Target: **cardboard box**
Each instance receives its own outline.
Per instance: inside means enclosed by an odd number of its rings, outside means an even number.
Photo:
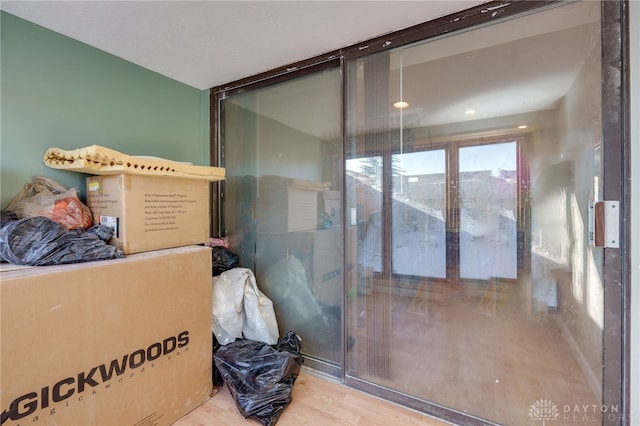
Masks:
[[[120,426],[133,425],[155,426],[170,425],[209,398],[212,392],[211,275],[211,251],[198,245],[138,254],[115,260],[14,270],[0,273],[0,329],[1,397],[2,425]]]
[[[166,177],[144,176],[119,174],[115,175],[91,176],[86,179],[87,189],[87,204],[93,215],[95,224],[104,224],[114,228],[114,237],[110,240],[110,244],[117,246],[127,254],[208,242],[210,221],[209,210],[209,182],[197,180]]]
[[[323,190],[326,184],[288,178],[272,176],[266,176],[259,179],[258,195],[256,203],[256,232],[273,233],[303,231],[318,229],[318,193]]]
[[[332,222],[332,226],[336,226],[341,224],[341,212],[340,205],[341,207],[340,191],[332,190],[327,190],[319,193],[319,209],[325,213],[330,217]]]

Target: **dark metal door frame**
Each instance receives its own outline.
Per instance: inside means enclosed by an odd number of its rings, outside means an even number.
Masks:
[[[605,418],[604,424],[629,424],[630,388],[630,259],[629,255],[631,190],[630,175],[629,58],[629,0],[608,0],[602,2],[602,93],[604,185],[603,190],[604,200],[620,200],[620,248],[604,248],[604,275],[605,311],[619,314],[605,315],[603,339],[603,405],[623,405],[619,410],[621,417],[614,420]],[[558,1],[518,0],[509,2],[494,1],[386,35],[214,88],[210,90],[211,155],[210,164],[216,166],[224,166],[224,147],[221,143],[219,119],[220,101],[231,94],[288,79],[305,69],[312,68],[334,61],[339,61],[345,74],[345,60],[360,57],[475,26],[490,24],[498,19],[523,13],[534,13],[536,9],[562,3]],[[460,424],[486,424],[486,421],[457,413],[440,406],[413,401],[353,378],[343,377],[346,384],[376,394],[383,394],[390,399]],[[221,215],[222,193],[223,183],[212,185],[211,227],[213,236],[220,233],[224,219]]]

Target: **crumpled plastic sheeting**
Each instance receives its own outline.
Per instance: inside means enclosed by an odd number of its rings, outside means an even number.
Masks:
[[[13,220],[4,221],[0,233],[0,260],[20,265],[43,266],[77,263],[124,257],[123,251],[114,246],[108,245],[107,242],[112,235],[112,229],[102,225],[94,226],[85,231],[79,229],[69,230],[49,218],[39,216]]]
[[[272,301],[259,290],[253,272],[247,268],[233,268],[213,278],[213,307],[212,327],[215,337],[222,346],[235,341],[239,337],[262,342],[272,345],[277,343],[279,335],[278,327]]]

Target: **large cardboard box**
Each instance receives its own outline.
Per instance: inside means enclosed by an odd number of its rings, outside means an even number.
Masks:
[[[208,241],[210,220],[209,211],[209,182],[199,180],[164,177],[119,174],[115,175],[91,176],[86,179],[87,189],[87,204],[93,215],[95,224],[101,223],[114,228],[114,236],[109,243],[117,246],[126,254],[204,243]]]
[[[1,326],[0,346],[2,426],[33,425],[90,426],[156,426],[169,425],[209,398],[212,392],[211,275],[211,253],[208,247],[190,246],[132,255],[128,258],[61,266],[39,267],[2,272],[0,283]]]

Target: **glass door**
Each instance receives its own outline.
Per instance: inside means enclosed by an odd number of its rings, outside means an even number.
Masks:
[[[605,304],[605,249],[590,241],[590,206],[603,198],[603,149],[601,17],[600,3],[587,1],[563,4],[444,37],[349,60],[346,65],[346,132],[345,163],[346,257],[357,265],[346,278],[347,350],[344,380],[349,384],[460,423],[524,425],[617,423],[622,416],[619,395],[606,377],[620,377],[620,363],[612,361],[618,349],[602,343],[606,340],[621,343],[620,329],[605,318],[621,318],[620,304]]]
[[[253,270],[259,288],[273,302],[281,338],[292,329],[303,339],[302,352],[320,368],[339,371],[342,363],[341,303],[343,286],[342,235],[342,189],[341,76],[338,64],[333,63],[283,82],[266,85],[250,90],[244,88],[220,101],[220,130],[226,176],[222,192],[223,235],[229,238],[230,250],[240,256],[240,266]]]

